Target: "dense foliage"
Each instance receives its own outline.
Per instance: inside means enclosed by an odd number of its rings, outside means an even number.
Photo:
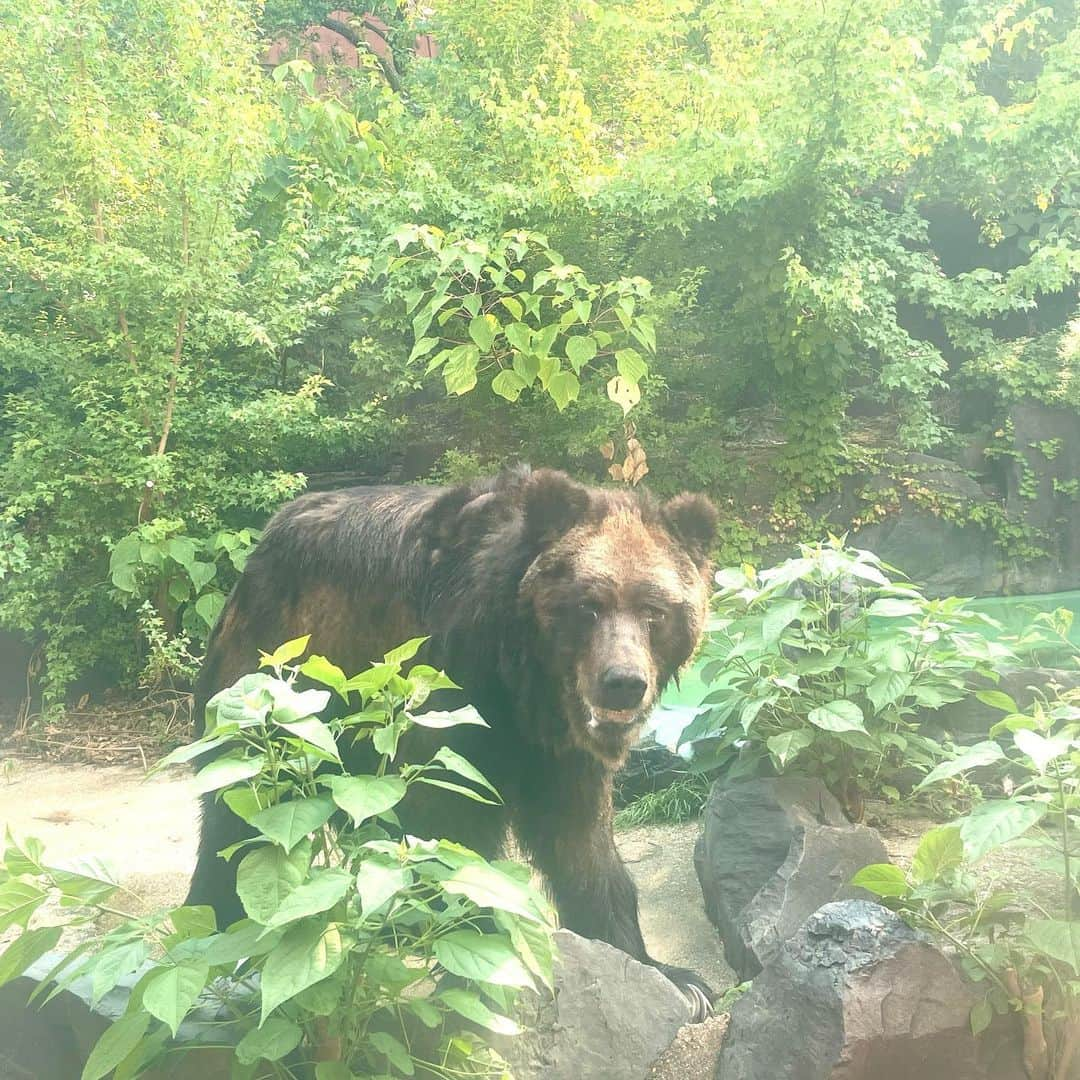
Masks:
[[[0,0],[0,396],[0,624],[43,644],[52,691],[103,661],[111,678],[130,676],[141,664],[136,612],[149,599],[168,631],[204,636],[244,548],[269,511],[321,472],[384,475],[409,446],[419,475],[450,477],[514,455],[600,477],[672,487],[700,486],[733,500],[724,546],[734,554],[808,526],[803,502],[880,447],[937,448],[1002,430],[1009,404],[1026,396],[1076,407],[1076,284],[1079,271],[1080,34],[1074,4],[878,0],[732,5],[682,0],[447,0],[419,8],[373,5],[390,25],[393,71],[361,48],[358,65],[323,74],[296,60],[266,71],[259,60],[272,36],[320,21],[334,5],[282,0],[260,7],[237,0]],[[429,60],[410,51],[416,32],[432,33],[440,54]],[[873,438],[854,439],[856,418],[871,415]]]
[[[968,815],[924,834],[907,872],[887,863],[865,867],[854,880],[902,913],[911,924],[943,937],[955,950],[979,993],[971,1015],[972,1030],[979,1034],[998,1015],[1014,1010],[1023,1016],[1023,1065],[1029,1080],[1057,1080],[1068,1075],[1080,1043],[1080,940],[1077,919],[1077,883],[1080,878],[1080,852],[1076,840],[1080,817],[1080,693],[1051,688],[1023,712],[1007,694],[992,690],[979,695],[987,705],[1007,714],[989,730],[991,738],[959,753],[923,779],[926,787],[971,770],[1000,781],[1002,794],[979,803]],[[981,860],[1010,846],[1022,845],[1039,857],[1037,882],[1020,885],[1012,875],[979,873]]]
[[[900,799],[900,775],[929,771],[944,753],[940,738],[920,730],[925,714],[969,695],[969,680],[974,674],[997,680],[996,666],[1015,658],[1008,647],[985,636],[994,623],[956,598],[929,600],[913,585],[891,579],[882,563],[869,552],[846,549],[840,539],[832,538],[828,544],[803,545],[799,557],[759,573],[748,567],[720,572],[715,617],[705,648],[703,675],[711,687],[702,708],[681,735],[682,742],[700,742],[705,754],[694,756],[697,768],[724,767],[734,775],[795,769],[822,778],[856,820],[861,818],[864,795]]]
[[[321,655],[299,663],[307,638],[287,643],[262,659],[270,671],[249,675],[210,700],[205,735],[160,763],[195,760],[215,749],[219,753],[195,776],[198,790],[216,793],[253,828],[236,876],[246,918],[218,928],[211,908],[184,906],[137,917],[123,913],[123,891],[106,868],[93,859],[62,867],[49,864],[38,841],[7,838],[0,868],[0,931],[17,926],[22,932],[0,953],[0,986],[59,944],[64,924],[85,927],[107,913],[122,920],[104,934],[91,934],[62,957],[34,996],[48,1000],[78,979],[88,980],[94,1004],[124,980],[134,981],[125,1011],[102,1033],[86,1063],[81,1080],[138,1075],[178,1049],[171,1041],[184,1026],[179,1049],[194,1052],[212,1045],[236,1045],[231,1076],[331,1080],[370,1076],[506,1076],[505,1064],[475,1034],[479,1029],[514,1035],[519,1028],[507,1015],[518,988],[551,985],[553,911],[521,865],[491,862],[449,840],[393,839],[394,809],[414,784],[432,784],[481,802],[497,803],[499,796],[471,764],[444,746],[426,763],[400,761],[398,742],[415,725],[444,728],[481,722],[474,710],[418,713],[432,691],[453,683],[422,664],[400,675],[421,642],[409,641],[352,678]],[[371,775],[343,772],[338,745],[370,739],[378,766]],[[333,695],[346,705],[338,719],[322,717]],[[331,689],[299,690],[295,684],[298,673]]]

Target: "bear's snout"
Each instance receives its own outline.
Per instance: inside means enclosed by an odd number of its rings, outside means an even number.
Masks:
[[[600,677],[596,704],[602,709],[620,712],[634,709],[641,704],[649,685],[647,677],[642,673],[629,668],[612,666],[606,669]]]

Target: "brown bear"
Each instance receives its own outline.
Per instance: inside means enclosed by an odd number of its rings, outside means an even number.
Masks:
[[[640,929],[635,888],[617,853],[612,836],[612,780],[666,684],[693,655],[703,633],[709,594],[709,554],[717,513],[705,497],[683,494],[660,506],[642,493],[588,488],[558,472],[518,467],[495,478],[456,486],[373,487],[304,495],[278,512],[264,532],[214,631],[196,691],[197,714],[212,695],[254,669],[258,652],[310,632],[310,647],[351,672],[415,635],[429,635],[422,659],[446,671],[490,725],[438,731],[417,728],[410,738],[445,740],[480,769],[502,794],[505,806],[492,807],[419,784],[398,809],[402,827],[411,834],[454,839],[494,858],[509,826],[547,881],[563,925],[581,935],[601,939],[664,971],[701,1006],[709,987],[692,972],[660,965],[648,957]],[[214,906],[221,926],[243,915],[235,892],[235,868],[216,854],[243,837],[245,825],[223,803],[205,797],[199,855],[187,902]],[[404,750],[405,759],[427,760],[434,747],[418,745]],[[345,761],[350,768],[364,769],[363,760]]]

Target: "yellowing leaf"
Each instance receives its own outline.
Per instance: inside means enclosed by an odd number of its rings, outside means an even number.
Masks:
[[[640,402],[641,392],[637,385],[630,382],[621,376],[616,376],[607,383],[607,391],[609,399],[622,408],[624,415],[628,414],[632,408]]]

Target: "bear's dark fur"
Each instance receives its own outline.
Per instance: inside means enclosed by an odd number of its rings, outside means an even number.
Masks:
[[[612,779],[663,687],[691,657],[701,638],[708,599],[708,551],[715,531],[716,511],[702,496],[682,495],[661,506],[635,492],[585,488],[560,473],[521,467],[487,480],[454,487],[378,487],[305,495],[282,509],[270,522],[215,628],[195,696],[198,716],[210,697],[256,667],[257,653],[309,632],[311,652],[325,655],[351,673],[409,637],[431,635],[423,660],[447,671],[491,726],[413,731],[416,744],[435,738],[448,742],[480,769],[502,794],[506,806],[494,808],[424,785],[415,786],[398,811],[403,827],[412,834],[457,839],[489,857],[496,856],[509,824],[548,882],[563,925],[585,936],[601,939],[650,964],[639,926],[635,888],[616,851],[612,833]],[[243,915],[235,893],[235,868],[216,854],[243,836],[244,825],[223,803],[205,797],[199,857],[187,902],[214,906],[221,926]],[[658,966],[683,987],[705,986],[693,973]],[[431,744],[403,748],[405,759],[428,760]]]

